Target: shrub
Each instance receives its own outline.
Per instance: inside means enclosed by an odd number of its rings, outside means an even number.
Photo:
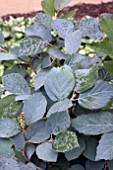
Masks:
[[[3,47],[4,38],[2,32],[0,35],[1,50],[0,55],[0,60],[15,61],[15,64],[9,69],[4,72],[2,78],[2,85],[0,89],[1,96],[0,105],[0,170],[6,170],[10,169],[21,170],[19,169],[28,170],[40,170],[44,169],[53,170],[66,169],[71,170],[75,169],[80,170],[86,170],[101,169],[108,167],[112,170],[113,158],[113,116],[112,112],[113,100],[113,85],[112,56],[112,31],[111,26],[113,23],[112,17],[106,15],[100,17],[100,20],[95,18],[86,18],[74,23],[69,19],[65,17],[73,15],[73,12],[57,18],[59,12],[69,1],[54,0],[54,4],[52,0],[42,0],[42,6],[45,13],[36,14],[34,24],[25,29],[26,37],[22,39],[19,47],[6,51]],[[88,47],[93,49],[90,57],[81,55],[81,46],[87,41]],[[83,37],[88,37],[91,39],[85,38]]]
[[[0,30],[3,34],[4,35],[5,41],[3,45],[5,46],[3,47],[10,48],[14,48],[15,46],[19,46],[20,40],[21,39],[25,36],[25,34],[24,29],[32,24],[33,24],[33,18],[28,18],[20,17],[16,18],[10,17],[11,18],[7,21],[3,21],[3,19],[0,19]]]

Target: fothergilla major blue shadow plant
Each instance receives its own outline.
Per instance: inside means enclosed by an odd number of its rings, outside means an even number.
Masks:
[[[1,99],[0,102],[0,170],[100,170],[107,169],[112,170],[113,168],[113,95],[113,36],[113,19],[112,15],[101,15],[100,18],[84,18],[79,21],[74,21],[69,19],[76,11],[72,11],[67,14],[61,14],[58,19],[59,13],[71,0],[42,0],[42,7],[45,13],[40,13],[36,15],[34,24],[25,29],[26,37],[21,40],[20,47],[7,50],[3,48],[4,38],[2,33],[0,33],[0,60],[14,60],[14,65],[6,70],[2,77],[2,84],[0,88]],[[86,42],[91,52],[89,56],[81,55],[81,48]]]

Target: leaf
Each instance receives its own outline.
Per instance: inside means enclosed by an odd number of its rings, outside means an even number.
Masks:
[[[31,163],[28,163],[21,168],[21,170],[36,170],[37,168],[34,164],[30,162]]]
[[[83,37],[88,37],[92,39],[96,39],[94,40],[102,38],[104,35],[104,34],[100,29],[100,24],[98,19],[96,18],[83,18],[83,19],[76,23],[76,24],[75,28],[80,30],[82,34]]]
[[[70,166],[70,162],[66,159],[64,154],[59,154],[58,159],[57,157],[57,162],[54,164],[59,167],[60,170],[67,170]]]
[[[50,116],[47,120],[45,124],[45,128],[46,128],[49,134],[53,134],[56,135],[63,131],[65,131],[68,127],[69,129],[70,124],[71,124],[70,120],[70,116],[69,116],[68,112],[62,112],[58,113],[55,113]]]
[[[73,55],[71,54],[76,54],[76,53],[79,48],[81,43],[81,37],[82,39],[81,34],[81,33],[78,29],[77,31],[72,32],[68,34],[65,38],[65,48],[68,54]]]
[[[2,77],[2,82],[5,88],[6,89],[10,92],[16,95],[19,95],[30,94],[30,89],[27,82],[20,74],[16,73],[13,73],[6,75]]]
[[[102,161],[97,162],[89,161],[89,159],[86,163],[86,170],[102,170],[104,167],[104,163],[106,162]]]
[[[85,134],[86,135],[97,135],[113,131],[113,116],[110,112],[100,111],[98,112],[90,113],[86,115],[83,115],[79,116],[76,118],[72,120],[72,126],[73,128],[81,133]]]
[[[14,156],[15,154],[12,148],[12,144],[13,145],[10,140],[6,139],[0,139],[0,157],[10,158]]]
[[[105,66],[105,64],[103,68],[102,66],[99,70],[99,74],[100,78],[101,78],[105,81],[109,81],[113,80],[113,76],[110,75],[108,71],[104,68]],[[112,62],[107,61],[110,63]],[[109,64],[107,65],[109,66]],[[110,67],[108,67],[108,68],[109,68]]]
[[[35,86],[35,90],[37,90],[42,87],[45,83],[45,81],[49,72],[50,72],[50,68],[48,68],[40,70],[35,76],[34,79]]]
[[[19,165],[17,161],[11,158],[8,159],[4,158],[0,158],[0,170],[20,170]]]
[[[71,0],[54,0],[54,8],[58,11],[62,10],[67,4],[71,2]]]
[[[72,167],[67,170],[85,170],[84,167],[78,164],[72,166],[70,166]]]
[[[41,128],[42,130],[45,125],[45,120],[43,119],[40,120],[34,123],[29,125],[26,130],[25,135],[27,139],[29,139],[33,137],[37,132],[37,130],[38,132]]]
[[[76,83],[75,90],[77,93],[81,93],[87,90],[93,86],[96,81],[98,77],[98,69],[97,65],[92,66],[91,68],[87,69],[79,69],[75,71]]]
[[[0,138],[8,138],[16,135],[20,132],[19,127],[19,126],[16,121],[13,120],[8,118],[3,118],[5,119],[1,119],[0,122]]]
[[[113,158],[113,139],[112,141],[113,137],[113,133],[112,132],[110,133],[103,134],[99,142],[99,144],[97,148],[97,152],[96,157],[95,159],[97,160],[95,161],[103,159],[106,160],[112,160]]]
[[[19,163],[19,167],[21,163],[22,164],[26,163],[26,161],[23,155],[22,156],[22,151],[16,150],[14,149],[15,154],[15,158],[20,161],[17,163]]]
[[[99,109],[106,106],[110,100],[113,95],[113,86],[107,82],[100,80],[96,82],[94,86],[94,87],[89,90],[85,92],[80,94],[78,100],[79,105],[84,108],[91,110],[95,109]]]
[[[52,17],[53,16],[55,16],[54,1],[55,0],[44,0],[42,1],[41,2],[42,10],[48,15]]]
[[[76,159],[82,154],[85,149],[85,141],[83,137],[82,136],[78,136],[79,147],[73,149],[67,152],[65,152],[65,156],[69,162],[70,161]]]
[[[51,167],[46,170],[60,170],[58,167],[54,166]]]
[[[113,61],[111,60],[107,61],[105,61],[104,64],[104,66],[109,73],[113,76]]]
[[[39,25],[43,25],[49,29],[47,30],[51,30],[51,28],[52,18],[46,14],[42,13],[38,13],[35,17],[35,23],[36,21]],[[51,0],[49,0],[49,1],[50,1]],[[51,3],[51,5],[52,5],[52,4]]]
[[[36,147],[34,146],[36,145],[30,144],[26,146],[26,154],[28,159],[30,160],[35,151]]]
[[[25,75],[26,77],[26,69],[27,69],[26,65],[22,64],[17,64],[8,69],[4,72],[4,75],[12,73],[18,73],[24,77]]]
[[[95,43],[93,43],[89,45],[88,46],[94,50],[98,52],[104,53],[110,56],[110,58],[112,58],[113,60],[113,41],[112,41],[107,38],[103,39],[105,40]]]
[[[2,32],[0,32],[0,44],[3,44],[4,42],[4,36]]]
[[[70,56],[66,55],[59,50],[60,49],[54,48],[49,48],[48,52],[51,58],[56,58],[60,60],[65,59],[63,60],[67,60],[69,57]]]
[[[41,66],[43,69],[46,68],[44,69],[48,68],[49,70],[49,66],[50,67],[52,63],[51,59],[49,55],[45,53],[45,55],[43,55],[44,53],[40,56],[42,56]]]
[[[72,55],[69,59],[70,60],[65,61],[66,64],[70,66],[72,66],[70,67],[74,70],[81,69],[87,69],[94,65],[95,64],[99,65],[100,66],[101,65],[101,61],[98,57],[94,57],[92,58],[87,56],[83,56],[79,54],[74,54],[76,55]]]
[[[43,161],[50,162],[56,162],[57,161],[58,153],[52,150],[52,143],[46,142],[44,143],[43,143],[37,146],[36,151],[36,153],[39,159],[42,159]]]
[[[105,18],[101,20],[101,22],[100,29],[107,34],[110,40],[113,41],[113,39],[111,35],[113,34],[113,29],[112,31],[113,24],[113,20],[110,18]]]
[[[83,155],[87,158],[92,161],[95,161],[96,151],[96,149],[98,145],[98,140],[96,138],[90,137],[86,140],[86,148],[84,152],[83,151]]]
[[[58,34],[58,36],[64,39],[66,36],[68,34],[74,30],[74,26],[71,20],[63,19],[62,19],[56,18],[58,19],[53,20],[51,24],[52,29]]]
[[[38,92],[40,93],[36,93],[29,97],[27,101],[25,103],[23,107],[23,111],[25,114],[25,121],[27,125],[35,122],[41,119],[44,115],[46,110],[47,102],[45,98],[42,94],[43,93]]]
[[[53,105],[52,106],[49,110],[47,114],[47,118],[48,117],[52,114],[56,113],[57,112],[62,112],[67,110],[74,105],[72,104],[71,100],[67,99],[63,99],[65,100],[59,101]]]
[[[3,115],[3,117],[7,115],[13,117],[14,115],[15,117],[21,107],[22,105],[23,104],[19,102],[15,102],[15,95],[9,95],[5,97],[0,100],[0,117],[2,117]]]
[[[75,10],[72,10],[67,13],[62,13],[60,17],[62,19],[67,19],[72,18],[78,9],[73,9]]]
[[[30,140],[30,142],[35,144],[36,142],[36,144],[41,143],[50,138],[50,134],[46,128],[45,126],[39,129],[37,129],[37,131],[35,135],[34,134]]]
[[[77,138],[76,133],[68,131],[66,131],[59,133],[56,137],[54,142],[53,143],[53,150],[57,151],[58,152],[63,152],[64,154],[64,152],[72,150],[74,148],[79,147],[78,139]]]
[[[113,170],[113,160],[112,160],[108,162],[107,163],[109,170]]]
[[[7,60],[17,60],[17,58],[14,54],[8,53],[0,52],[0,61]]]
[[[23,134],[20,133],[15,136],[11,138],[11,140],[15,147],[15,149],[21,151],[23,149],[24,149],[25,144],[25,140]]]
[[[18,95],[20,96],[16,96],[15,101],[29,100],[27,99],[32,95]]]
[[[43,40],[40,38],[36,36],[29,36],[25,37],[25,38],[21,40],[19,52],[19,57],[25,56],[23,57],[27,56],[25,57],[29,56],[33,57],[38,54],[42,52],[44,48],[48,45],[48,42]]]
[[[50,32],[47,28],[48,27],[42,26],[44,25],[39,25],[39,24],[35,22],[34,24],[30,26],[25,29],[25,32],[27,36],[37,36],[43,39],[44,40],[45,40],[49,42],[53,41],[52,40],[52,36]]]
[[[75,83],[75,78],[73,72],[73,71],[69,66],[65,65],[64,66],[55,68],[52,68],[48,75],[46,80],[45,83],[44,88],[45,86],[45,90],[50,99],[53,101],[63,100],[63,99],[67,98],[72,91],[74,87]]]

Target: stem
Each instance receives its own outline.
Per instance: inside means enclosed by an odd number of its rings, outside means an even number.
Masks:
[[[107,161],[105,161],[104,168],[104,170],[107,170],[108,168]]]
[[[0,50],[6,53],[10,53],[9,52],[1,47],[0,46]]]
[[[28,64],[29,64],[30,68],[34,71],[35,74],[37,74],[37,72],[35,68],[33,68],[32,63],[33,60],[30,60]]]

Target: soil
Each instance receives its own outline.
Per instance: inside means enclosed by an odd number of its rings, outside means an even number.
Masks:
[[[85,3],[77,4],[70,7],[70,6],[65,8],[63,11],[65,13],[66,13],[71,10],[75,9],[79,9],[78,10],[74,16],[75,19],[79,19],[87,15],[90,16],[96,17],[100,14],[105,13],[109,13],[113,14],[113,1],[105,3],[104,2],[97,4]],[[42,10],[39,10],[35,12],[31,12],[26,14],[11,14],[3,16],[2,15],[3,20],[9,20],[9,17],[12,16],[15,18],[24,16],[25,17],[32,17],[36,15],[37,13],[41,11]]]

